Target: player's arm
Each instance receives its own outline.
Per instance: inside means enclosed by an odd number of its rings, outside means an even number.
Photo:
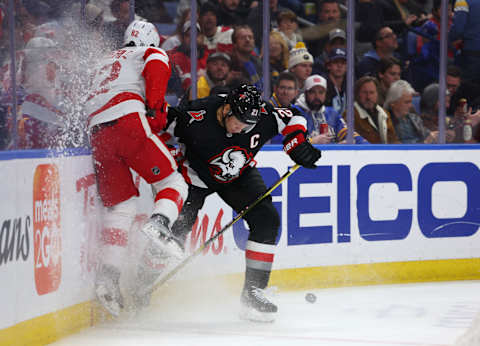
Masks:
[[[294,162],[304,167],[312,169],[316,167],[315,163],[321,156],[321,151],[312,146],[307,137],[306,119],[300,115],[298,111],[294,108],[276,108],[272,110],[278,125],[279,132],[284,136],[283,144],[285,153],[286,152]]]
[[[167,104],[164,98],[166,93],[169,77],[170,79],[171,71],[168,55],[162,50],[158,48],[150,47],[144,53],[143,58],[145,62],[142,74],[145,80],[145,90],[146,96],[147,114],[152,117],[155,117],[159,128],[163,128],[166,124],[167,110]]]

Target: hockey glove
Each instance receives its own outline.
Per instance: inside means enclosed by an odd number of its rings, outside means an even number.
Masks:
[[[167,103],[164,103],[161,107],[160,109],[147,109],[146,115],[150,126],[152,130],[152,132],[158,132],[164,129],[167,123],[167,116],[169,107]]]
[[[321,151],[312,146],[310,142],[306,138],[306,134],[302,131],[298,130],[293,132],[285,137],[283,142],[284,146],[284,150],[290,157],[294,162],[306,168],[312,169],[316,168],[315,162],[321,157]]]
[[[176,107],[170,106],[168,109],[168,117],[169,121],[173,120],[176,118],[184,116],[184,114],[180,109]]]

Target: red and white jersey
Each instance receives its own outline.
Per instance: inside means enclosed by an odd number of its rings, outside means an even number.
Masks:
[[[203,42],[206,46],[209,52],[222,51],[220,52],[230,53],[233,49],[232,39],[233,29],[229,27],[223,26],[217,26],[216,32],[213,36],[209,37],[204,36],[204,40]]]
[[[94,74],[92,85],[86,104],[86,111],[88,115],[88,127],[114,120],[131,113],[138,112],[146,113],[146,107],[153,109],[161,109],[164,104],[164,97],[171,72],[168,55],[161,49],[154,47],[125,47],[114,52],[109,56],[102,60]]]

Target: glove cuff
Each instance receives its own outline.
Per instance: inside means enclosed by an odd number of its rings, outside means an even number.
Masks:
[[[290,154],[292,150],[293,150],[299,145],[304,142],[305,142],[305,136],[303,132],[301,131],[296,131],[288,136],[284,141],[284,146],[283,150],[288,154]]]

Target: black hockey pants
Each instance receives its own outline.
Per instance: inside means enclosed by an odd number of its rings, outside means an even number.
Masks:
[[[191,231],[197,217],[199,211],[203,206],[206,197],[215,192],[230,206],[237,212],[239,212],[252,203],[260,196],[266,192],[267,188],[259,172],[256,168],[252,168],[245,171],[238,179],[231,183],[226,184],[225,188],[217,191],[201,188],[191,185],[189,187],[188,197],[178,218],[172,228],[174,235],[185,241],[187,234]],[[249,240],[260,243],[274,245],[280,223],[279,215],[273,205],[271,196],[267,196],[258,204],[247,213],[244,217],[248,224],[250,231]]]

